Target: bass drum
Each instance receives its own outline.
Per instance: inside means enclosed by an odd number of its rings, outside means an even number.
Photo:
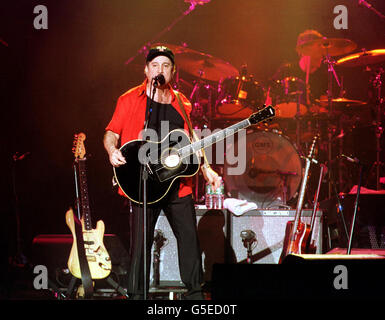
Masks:
[[[238,149],[239,138],[232,144],[228,144],[226,154],[230,154],[229,148],[234,148],[231,154],[238,153],[238,162],[234,164],[228,164],[236,162],[226,158],[224,166],[224,179],[227,191],[234,197],[256,203],[259,209],[266,209],[281,205],[285,206],[287,201],[291,199],[296,193],[302,180],[302,164],[300,156],[290,140],[278,132],[249,130],[246,135],[246,146],[245,151]],[[234,174],[237,165],[239,167],[242,160],[245,168],[241,174]],[[239,148],[243,149],[242,144]]]

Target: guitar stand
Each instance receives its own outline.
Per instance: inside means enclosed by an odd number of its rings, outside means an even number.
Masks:
[[[108,277],[104,279],[99,279],[102,280],[106,280],[107,282],[116,292],[120,293],[123,297],[128,298],[130,298],[129,297],[125,289],[119,285],[116,281],[111,278],[111,276],[108,276]],[[72,277],[68,287],[65,295],[64,296],[62,295],[65,299],[70,299],[73,295],[75,290],[75,286],[79,279],[73,276]]]

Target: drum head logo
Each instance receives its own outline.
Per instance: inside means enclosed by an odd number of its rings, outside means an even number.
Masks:
[[[267,137],[258,137],[258,139],[252,142],[252,148],[255,153],[262,154],[267,154],[271,152],[274,146],[272,140]]]

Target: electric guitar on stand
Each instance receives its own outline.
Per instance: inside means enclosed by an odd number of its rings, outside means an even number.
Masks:
[[[73,276],[83,280],[84,276],[83,269],[89,269],[90,279],[104,279],[110,274],[112,266],[110,257],[104,245],[103,240],[105,228],[104,222],[100,219],[96,225],[96,229],[92,228],[91,216],[89,203],[87,182],[86,177],[86,163],[84,141],[86,136],[83,132],[75,135],[73,152],[75,156],[74,167],[77,198],[77,205],[78,217],[76,217],[72,209],[69,209],[66,214],[66,222],[73,235],[73,243],[68,261],[68,268]],[[82,265],[83,260],[86,260],[86,265]]]
[[[311,233],[311,227],[307,224],[301,221],[301,217],[305,192],[306,190],[309,173],[311,163],[314,161],[313,156],[314,151],[316,142],[320,135],[316,135],[313,140],[308,156],[306,158],[306,164],[305,168],[302,182],[298,199],[294,221],[288,221],[286,227],[283,249],[279,261],[280,264],[286,256],[290,254],[301,254],[306,253],[306,248],[308,243],[308,239]]]

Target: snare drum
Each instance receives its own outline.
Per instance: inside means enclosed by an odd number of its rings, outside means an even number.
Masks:
[[[229,148],[235,148],[235,153],[238,153],[238,162],[232,161],[226,156],[224,168],[224,178],[226,189],[236,197],[240,199],[244,199],[256,203],[259,208],[268,208],[274,204],[284,204],[295,195],[302,179],[302,163],[298,152],[289,139],[278,132],[248,130],[246,137],[246,149],[238,150],[238,140],[233,144],[228,145],[226,149],[226,154],[234,154],[234,152],[229,152]],[[231,173],[235,167],[240,165],[241,161],[245,161],[245,169],[242,174],[232,175]]]
[[[296,77],[287,77],[283,79],[275,81],[270,90],[270,94],[272,99],[272,102],[276,109],[276,117],[285,118],[294,118],[297,114],[297,108],[299,105],[300,116],[307,114],[306,99],[306,85],[304,81]]]
[[[216,105],[216,117],[221,118],[245,118],[251,115],[256,110],[262,106],[265,100],[265,90],[258,82],[254,80],[252,76],[247,77],[243,76],[241,77],[229,77],[220,82],[218,88],[218,97]]]

